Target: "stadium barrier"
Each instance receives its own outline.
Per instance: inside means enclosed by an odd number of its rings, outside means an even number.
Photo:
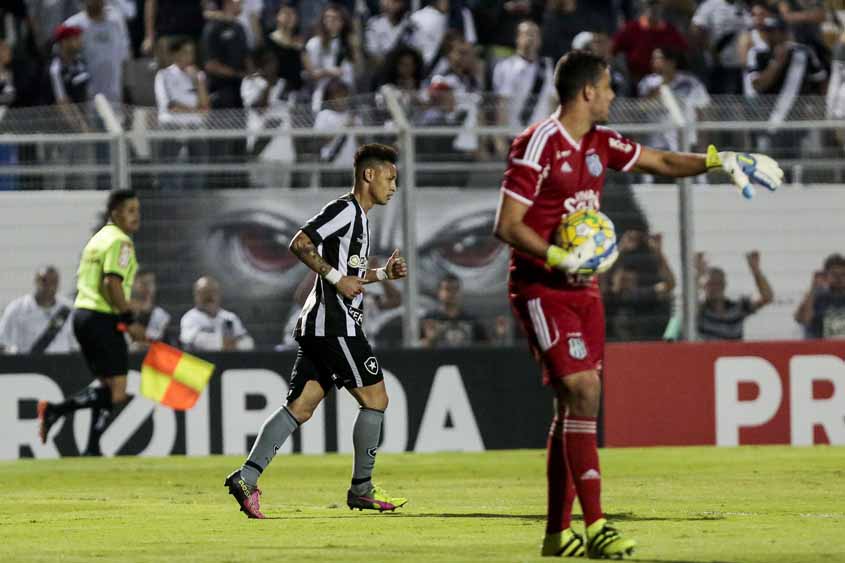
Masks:
[[[796,446],[819,444],[845,445],[845,347],[841,341],[786,342],[633,344],[609,345],[605,361],[605,445],[610,446],[707,445],[731,446],[754,444],[790,444]]]
[[[542,448],[551,415],[547,393],[540,384],[537,367],[524,349],[466,349],[450,351],[395,350],[379,353],[390,398],[381,450],[390,452],[477,451],[489,449]],[[264,419],[284,403],[295,352],[203,354],[218,366],[207,388],[193,409],[185,412],[172,411],[139,395],[141,355],[132,356],[128,390],[132,398],[105,432],[101,447],[105,455],[140,455],[144,456],[229,454],[246,455]],[[90,423],[90,411],[83,410],[57,424],[45,446],[37,438],[36,401],[42,399],[59,402],[91,381],[80,355],[38,357],[0,356],[0,461],[25,457],[48,458],[77,455],[84,447]],[[352,452],[351,429],[359,406],[347,392],[331,393],[311,418],[282,449],[282,453]]]

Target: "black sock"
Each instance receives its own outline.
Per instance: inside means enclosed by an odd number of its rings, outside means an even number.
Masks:
[[[64,415],[77,410],[85,408],[99,409],[108,408],[111,404],[111,395],[110,390],[106,387],[85,387],[62,403],[50,405],[50,410],[57,415]]]

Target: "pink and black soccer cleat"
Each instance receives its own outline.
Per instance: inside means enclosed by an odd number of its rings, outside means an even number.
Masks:
[[[230,494],[235,498],[239,505],[241,511],[245,513],[248,518],[259,519],[263,519],[267,517],[260,511],[260,497],[261,491],[256,487],[249,486],[242,477],[240,468],[229,475],[226,479],[224,484],[228,489]]]
[[[356,508],[360,510],[376,510],[380,512],[389,511],[393,511],[405,505],[408,501],[406,498],[396,497],[390,497],[384,490],[374,486],[366,495],[356,495],[349,489],[347,496],[347,504],[350,509]]]
[[[45,399],[37,402],[37,416],[39,423],[39,437],[42,444],[46,443],[48,434],[52,426],[60,417],[52,412],[51,406]]]

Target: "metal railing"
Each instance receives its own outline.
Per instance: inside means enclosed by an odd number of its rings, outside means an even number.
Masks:
[[[322,130],[314,129],[315,119],[309,106],[283,108],[279,114],[244,110],[221,110],[202,115],[194,126],[170,127],[159,121],[154,108],[114,107],[100,97],[89,107],[76,107],[77,128],[66,107],[10,110],[0,116],[0,145],[17,148],[18,153],[29,151],[26,158],[0,164],[0,178],[16,178],[18,187],[55,187],[54,179],[70,176],[89,179],[76,185],[64,179],[64,187],[163,189],[167,176],[201,177],[200,186],[233,188],[249,185],[275,189],[318,188],[329,173],[345,173],[350,181],[348,162],[333,162],[321,157],[321,147],[344,135],[352,140],[380,140],[397,144],[401,155],[403,245],[407,249],[417,248],[416,194],[419,189],[474,186],[496,189],[505,166],[505,155],[496,149],[496,139],[511,139],[520,128],[495,124],[496,99],[489,95],[477,95],[469,101],[477,105],[477,119],[462,123],[459,116],[448,125],[428,126],[420,115],[430,101],[411,102],[389,87],[376,94],[349,99],[350,126]],[[763,147],[780,161],[791,184],[840,183],[845,176],[845,161],[833,133],[845,130],[845,121],[829,119],[823,97],[799,98],[784,118],[772,119],[778,98],[715,97],[708,106],[692,113],[665,88],[658,98],[616,101],[610,120],[616,130],[646,144],[666,143],[680,150],[700,150],[711,141],[724,148],[751,150]],[[686,338],[695,339],[695,315],[698,290],[693,261],[695,204],[689,196],[690,180],[677,181],[681,250],[681,298]],[[419,343],[417,253],[408,253],[410,272],[403,324],[406,345]],[[292,152],[279,159],[264,159],[259,151],[244,152],[243,144],[255,146],[283,138]],[[472,136],[476,150],[454,149],[456,137]],[[206,144],[206,153],[195,156],[186,148],[193,142]],[[176,152],[164,153],[159,150],[168,142]],[[651,183],[654,179],[638,176],[636,183]],[[242,144],[228,153],[226,142]],[[214,142],[222,145],[209,151]]]

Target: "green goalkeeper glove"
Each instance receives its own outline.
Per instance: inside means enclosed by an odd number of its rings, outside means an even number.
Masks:
[[[706,156],[706,166],[708,170],[719,169],[727,173],[745,198],[750,199],[754,196],[754,185],[760,185],[774,192],[782,183],[784,174],[775,160],[763,154],[726,151],[719,152],[714,145],[709,145]]]
[[[558,246],[554,245],[550,245],[547,251],[546,265],[550,268],[555,268],[571,274],[577,273],[582,267],[585,264],[595,257],[596,246],[595,241],[590,237],[583,243],[574,248],[569,252]]]

